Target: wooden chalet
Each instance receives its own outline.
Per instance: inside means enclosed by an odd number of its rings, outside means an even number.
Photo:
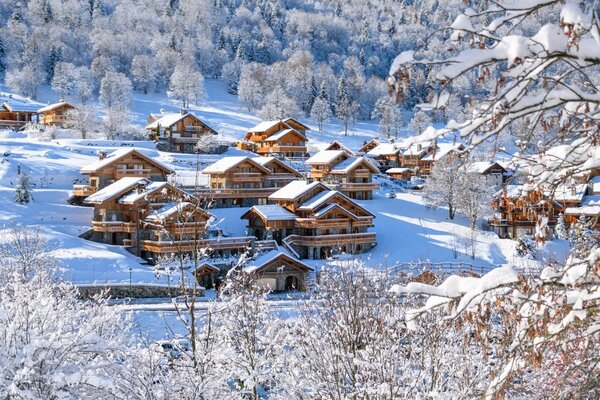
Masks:
[[[246,150],[250,150],[262,155],[268,156],[269,155],[280,157],[303,158],[307,156],[306,142],[308,141],[306,134],[309,128],[291,117],[283,120],[265,121],[250,129],[242,142],[238,142],[238,147]]]
[[[569,204],[566,208],[564,213],[566,222],[573,224],[583,215],[598,232],[600,229],[600,170],[594,170],[592,173],[592,177],[588,179],[586,191],[579,204]]]
[[[418,174],[427,176],[430,175],[433,167],[436,162],[447,157],[453,157],[458,158],[462,156],[462,153],[465,149],[465,145],[458,143],[435,143],[426,149],[425,154],[418,161]],[[401,160],[402,167],[406,167],[410,168],[410,165],[405,163],[404,156]]]
[[[259,286],[276,292],[291,291],[305,291],[307,288],[307,275],[314,270],[304,263],[285,252],[278,250],[271,250],[260,255],[256,258],[247,262],[241,271],[252,276],[254,283]]]
[[[213,289],[217,283],[218,276],[221,272],[220,269],[211,263],[207,262],[203,262],[193,272],[196,280],[198,284],[207,289]]]
[[[196,144],[202,135],[217,135],[217,132],[194,115],[182,109],[180,113],[159,114],[159,115],[152,114],[147,121],[152,121],[146,127],[150,137],[157,142],[157,148],[162,151],[186,153],[194,153]]]
[[[410,180],[412,176],[416,175],[415,174],[413,170],[409,168],[399,167],[393,167],[395,168],[390,168],[385,171],[385,173],[389,176],[394,179],[403,180]]]
[[[329,257],[337,252],[358,253],[369,251],[376,243],[376,233],[368,232],[368,228],[373,226],[374,215],[340,192],[329,188],[321,182],[294,181],[269,196],[269,204],[253,206],[240,218],[248,219],[248,232],[259,240],[274,240],[299,258],[322,259]]]
[[[402,167],[414,169],[419,173],[422,173],[431,169],[433,163],[423,163],[424,158],[429,155],[435,154],[436,148],[435,144],[428,142],[416,143],[407,147],[401,148],[398,154],[398,167]]]
[[[36,115],[40,105],[14,100],[10,100],[2,103],[0,110],[0,127],[16,128],[20,128],[28,123],[36,121]]]
[[[202,173],[209,176],[209,183],[207,188],[198,188],[194,190],[196,195],[213,203],[215,207],[247,207],[258,204],[267,204],[267,197],[286,184],[302,177],[300,173],[285,163],[273,157],[254,157],[239,156],[235,157],[225,157],[204,169]]]
[[[379,167],[383,169],[395,167],[400,167],[400,157],[401,148],[399,144],[393,143],[383,143],[377,145],[365,154],[365,157],[375,161],[379,166]]]
[[[369,141],[365,141],[362,146],[358,149],[358,153],[365,154],[369,153],[372,150],[380,144],[380,142],[374,139],[373,139]]]
[[[372,179],[374,173],[379,173],[379,169],[373,165],[370,161],[363,157],[349,155],[345,150],[324,150],[319,152],[307,160],[305,163],[311,166],[310,176],[314,179],[325,183],[332,188],[341,192],[353,199],[364,200],[372,199],[372,191],[379,189],[379,184],[373,183]]]
[[[561,185],[554,190],[544,190],[537,188],[529,189],[524,185],[511,185],[507,186],[497,193],[492,203],[492,207],[497,213],[488,223],[501,238],[507,238],[517,239],[523,235],[534,235],[536,225],[543,218],[547,218],[547,225],[551,228],[555,227],[557,214],[564,213],[566,209],[575,208],[581,204],[587,190],[587,184],[571,184],[567,185]]]
[[[207,255],[227,256],[245,251],[253,243],[253,238],[245,237],[208,238],[207,225],[214,217],[198,206],[200,200],[167,182],[154,182],[144,178],[130,178],[123,178],[86,198],[85,203],[92,205],[94,209],[90,239],[96,241],[109,244],[124,246],[131,252],[153,263],[161,256],[192,253]]]
[[[488,183],[495,188],[500,189],[506,182],[508,178],[508,171],[501,165],[496,162],[486,161],[480,161],[469,164],[466,168],[468,172],[478,173],[484,175],[487,179]]]
[[[321,150],[342,150],[346,152],[349,156],[355,156],[356,154],[351,150],[345,146],[340,142],[338,140],[334,140],[323,149]]]
[[[101,150],[98,161],[80,169],[81,173],[88,176],[89,184],[77,184],[73,186],[73,196],[81,198],[84,198],[125,177],[144,178],[154,181],[167,181],[167,176],[175,172],[171,168],[146,155],[141,151],[134,149],[120,149],[108,155]]]
[[[60,102],[48,105],[37,110],[37,112],[39,115],[39,122],[47,126],[64,126],[67,120],[67,112],[76,108],[76,107],[65,101],[60,101]]]

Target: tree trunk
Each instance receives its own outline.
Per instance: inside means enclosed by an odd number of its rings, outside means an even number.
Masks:
[[[449,213],[448,215],[450,220],[453,220],[455,215],[455,210],[452,204],[448,204],[448,209]]]

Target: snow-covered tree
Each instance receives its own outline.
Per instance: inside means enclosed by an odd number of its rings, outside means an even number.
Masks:
[[[30,175],[25,171],[21,170],[17,178],[17,182],[15,186],[15,191],[14,198],[16,203],[21,204],[27,204],[33,201],[33,192]]]
[[[585,258],[591,252],[598,247],[598,240],[594,236],[593,232],[588,221],[586,217],[582,214],[578,219],[575,225],[574,229],[576,233],[576,238],[574,242],[572,251],[575,256],[579,258]]]
[[[426,128],[430,126],[432,122],[430,117],[426,113],[422,111],[417,111],[413,116],[408,124],[408,128],[409,132],[413,135],[418,135],[422,133]]]
[[[183,108],[189,107],[189,101],[191,100],[197,103],[205,98],[204,79],[201,73],[194,64],[187,62],[180,62],[175,68],[169,80],[169,86],[168,95],[175,98],[181,102]]]
[[[132,99],[132,88],[131,81],[124,74],[116,72],[107,72],[101,81],[100,85],[99,100],[110,110],[128,110]]]
[[[264,82],[261,82],[260,78],[265,79],[262,66],[252,64],[243,67],[239,81],[237,92],[239,99],[246,104],[248,111],[257,110],[263,106],[265,101],[264,90]]]
[[[195,148],[199,153],[206,154],[210,154],[214,153],[218,145],[215,135],[210,134],[205,134],[200,136],[196,145]]]
[[[66,119],[65,124],[66,127],[77,130],[80,134],[82,139],[86,139],[88,132],[90,132],[96,128],[98,124],[98,120],[94,108],[84,104],[79,107],[68,110],[65,114]]]
[[[448,207],[448,218],[453,220],[458,206],[459,191],[461,182],[460,179],[460,172],[462,163],[455,157],[443,157],[435,163],[428,178],[424,187],[423,194],[426,204],[432,207],[436,207],[441,206]]]
[[[46,76],[43,70],[40,66],[33,64],[29,64],[20,68],[16,68],[8,70],[5,77],[5,82],[16,91],[25,96],[26,96],[36,100],[39,89],[46,79]]]
[[[391,138],[398,139],[403,122],[401,114],[397,107],[388,95],[384,95],[383,97],[379,98],[375,104],[371,117],[373,119],[379,119],[379,130],[382,137],[388,140],[393,139]]]
[[[63,99],[67,99],[72,93],[75,89],[77,82],[77,68],[73,64],[66,62],[60,62],[55,65],[54,70],[54,75],[51,83],[52,89],[60,93],[60,94]]]
[[[534,259],[536,254],[536,244],[534,240],[528,235],[521,235],[517,240],[515,247],[515,255],[518,257],[530,259]]]
[[[463,214],[469,219],[471,229],[475,230],[477,226],[477,221],[491,212],[491,202],[495,189],[490,184],[486,176],[479,173],[465,171],[465,168],[460,168],[458,175],[458,189],[456,195],[456,209]],[[451,155],[444,158],[453,158]]]
[[[557,216],[557,221],[554,230],[555,237],[562,240],[568,240],[568,234],[563,213],[560,213],[558,217]]]
[[[291,117],[297,117],[299,113],[299,108],[295,100],[288,96],[281,87],[277,86],[271,91],[267,97],[267,100],[263,107],[259,110],[258,115],[265,120],[280,119]]]
[[[329,122],[332,116],[331,107],[327,99],[321,97],[317,97],[314,101],[310,113],[310,118],[317,122],[319,131],[321,131],[323,124]]]
[[[144,94],[147,94],[150,89],[154,87],[157,77],[157,69],[153,57],[145,55],[138,55],[133,58],[132,63],[131,71],[134,83],[135,83],[136,87],[142,90]]]

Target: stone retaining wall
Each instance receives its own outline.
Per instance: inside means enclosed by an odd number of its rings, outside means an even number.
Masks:
[[[79,296],[84,299],[88,299],[96,295],[106,293],[106,297],[117,298],[167,298],[176,297],[182,295],[182,291],[180,287],[155,285],[142,285],[138,284],[130,286],[128,285],[117,285],[104,284],[100,285],[85,285],[77,286],[79,292]],[[196,289],[196,296],[204,296],[204,289],[200,287]],[[188,287],[187,292],[191,293],[193,289]]]

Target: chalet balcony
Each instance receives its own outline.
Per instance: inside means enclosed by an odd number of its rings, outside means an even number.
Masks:
[[[306,150],[306,146],[302,145],[303,146],[273,146],[261,147],[256,150],[258,154],[281,153],[305,153],[307,149]]]
[[[136,231],[136,224],[132,222],[114,221],[92,221],[92,229],[96,232],[121,232],[132,233]]]
[[[117,179],[119,179],[125,177],[138,177],[149,178],[151,174],[151,170],[149,169],[117,169],[116,171],[116,175]]]
[[[23,121],[4,119],[0,119],[0,126],[9,127],[22,127],[26,125],[26,124],[31,121]]]
[[[64,115],[47,114],[49,115],[43,115],[40,121],[43,124],[63,124],[67,121],[67,117]]]
[[[251,172],[245,173],[241,172],[243,173],[233,173],[231,176],[231,181],[238,182],[259,182],[262,180],[262,176],[264,176],[260,173],[255,173]]]
[[[227,188],[223,189],[221,188],[204,188],[195,190],[191,190],[195,196],[216,199],[241,198],[265,198],[277,191],[280,188],[274,187],[272,188],[249,188],[233,189]]]
[[[358,233],[356,234],[321,235],[315,236],[310,236],[290,235],[283,240],[289,245],[310,246],[322,247],[325,246],[329,246],[365,244],[372,244],[376,242],[376,233]]]
[[[349,219],[343,218],[327,219],[317,220],[313,218],[297,218],[295,223],[297,227],[311,229],[317,228],[324,229],[339,228],[362,227],[369,227],[373,225],[372,218],[362,218],[357,221],[350,221]]]
[[[233,237],[231,238],[205,239],[197,240],[165,241],[141,240],[139,244],[141,250],[157,253],[190,252],[195,249],[198,250],[205,248],[209,248],[213,250],[237,250],[246,249],[251,243],[254,238],[250,237]],[[124,246],[135,246],[135,244],[131,241],[124,241]]]
[[[87,197],[91,195],[96,192],[96,187],[88,185],[73,185],[73,195],[81,197]]]
[[[364,183],[344,183],[332,184],[328,185],[336,190],[345,192],[362,191],[368,191],[377,190],[381,187],[378,183],[366,182]]]

